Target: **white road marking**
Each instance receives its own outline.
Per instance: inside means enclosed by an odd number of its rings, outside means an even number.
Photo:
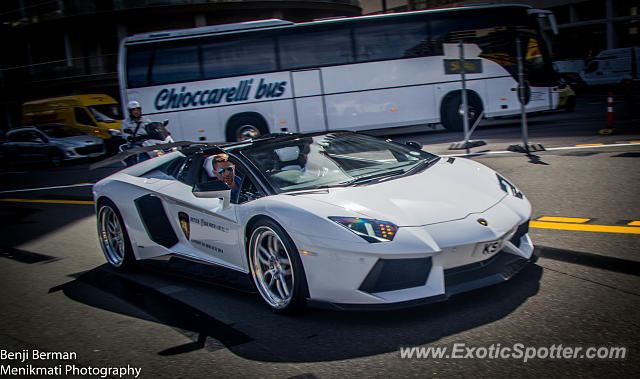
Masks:
[[[60,186],[44,187],[38,188],[20,189],[14,190],[0,191],[0,194],[7,193],[23,192],[36,191],[55,189],[69,188],[85,186],[91,186],[95,183],[80,183],[82,184],[77,184]]]
[[[546,151],[568,150],[575,149],[588,149],[610,147],[621,147],[636,146],[640,146],[640,144],[636,143],[618,143],[614,144],[591,145],[587,146],[569,146],[563,147],[547,148],[543,151],[533,151],[530,153],[540,153]],[[457,154],[439,155],[445,157],[453,157],[476,156],[496,154],[508,154],[506,153],[523,154],[516,152],[505,150],[507,151],[493,151],[481,152],[465,154]]]

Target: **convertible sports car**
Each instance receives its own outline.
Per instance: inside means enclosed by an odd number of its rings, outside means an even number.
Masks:
[[[333,305],[341,309],[371,309],[405,307],[445,299],[454,294],[501,282],[510,278],[535,258],[528,230],[531,207],[524,195],[503,176],[476,162],[460,158],[444,158],[425,152],[415,142],[405,145],[351,132],[273,135],[238,143],[222,145],[195,144],[122,170],[96,183],[93,188],[98,225],[99,240],[108,262],[115,268],[128,268],[138,260],[158,259],[201,263],[229,271],[252,281],[259,295],[270,308],[279,312],[291,311],[310,302]],[[221,153],[227,154],[234,180],[219,180],[211,171],[220,163],[211,161]]]

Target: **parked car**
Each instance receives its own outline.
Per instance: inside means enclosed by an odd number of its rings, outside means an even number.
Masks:
[[[640,65],[637,63],[640,59],[640,47],[631,47],[605,50],[599,53],[587,66],[580,74],[581,77],[588,86],[600,85],[621,84],[628,80],[637,79],[640,75]]]
[[[11,162],[30,161],[43,161],[48,162],[53,166],[59,166],[65,161],[83,158],[92,158],[106,154],[103,140],[97,137],[91,136],[71,127],[60,124],[47,124],[45,125],[22,127],[10,130],[7,134],[7,140],[4,144],[4,150],[7,160]]]

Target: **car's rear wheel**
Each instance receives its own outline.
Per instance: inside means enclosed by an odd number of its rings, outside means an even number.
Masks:
[[[105,199],[100,202],[98,207],[97,216],[98,238],[106,259],[111,266],[117,269],[123,270],[131,268],[134,265],[135,261],[129,237],[120,214],[114,203]]]
[[[277,312],[287,313],[302,308],[305,303],[308,291],[306,279],[300,257],[293,242],[283,229],[274,221],[267,219],[262,219],[254,226],[250,235],[249,252],[249,259],[251,275],[259,294],[265,303],[273,310]]]

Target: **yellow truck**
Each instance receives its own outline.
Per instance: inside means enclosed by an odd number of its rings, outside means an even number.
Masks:
[[[73,127],[91,135],[110,140],[112,136],[121,136],[121,122],[123,118],[118,102],[110,96],[103,94],[87,94],[43,99],[24,103],[22,109],[22,125],[37,125],[58,123]]]

